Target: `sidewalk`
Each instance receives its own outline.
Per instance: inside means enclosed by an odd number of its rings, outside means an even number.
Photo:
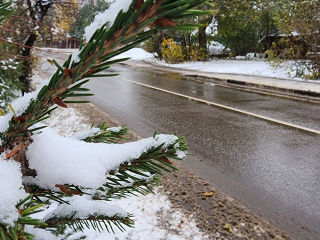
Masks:
[[[193,70],[186,70],[186,69],[163,66],[156,64],[138,60],[129,60],[123,64],[125,64],[135,68],[150,69],[150,67],[157,71],[166,71],[178,73],[179,75],[195,80],[219,83],[223,85],[248,88],[253,88],[256,90],[266,91],[270,90],[300,98],[305,98],[320,101],[320,82],[303,80],[298,80],[278,78],[259,76],[238,74],[226,73],[219,73],[205,72]]]

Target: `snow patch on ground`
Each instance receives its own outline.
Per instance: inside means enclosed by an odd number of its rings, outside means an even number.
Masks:
[[[82,235],[87,235],[89,239],[102,240],[109,239],[128,240],[126,239],[135,240],[144,240],[148,239],[157,240],[163,239],[170,240],[204,240],[209,238],[199,231],[194,220],[194,216],[187,217],[181,212],[173,210],[170,203],[165,195],[161,194],[160,188],[155,195],[151,194],[144,196],[135,196],[125,199],[113,200],[110,204],[121,207],[134,215],[135,227],[131,228],[125,227],[126,231],[122,232],[118,229],[114,227],[115,233],[108,233],[107,231],[100,233],[94,231],[90,229],[86,229],[83,233],[74,234],[70,239],[71,240],[79,239]]]
[[[169,64],[164,62],[157,59],[151,54],[140,48],[134,48],[127,52],[119,55],[114,58],[120,58],[131,57],[131,60],[143,60],[150,63],[170,68],[176,68],[181,69],[192,70],[200,72],[219,73],[232,74],[249,75],[266,77],[287,79],[300,81],[305,80],[300,78],[294,77],[295,73],[289,70],[291,65],[292,67],[292,62],[285,62],[280,66],[276,68],[272,67],[267,61],[258,59],[259,60],[246,60],[249,58],[245,56],[237,56],[237,60],[229,59],[215,59],[204,62],[187,62],[179,64]],[[218,43],[213,43],[210,47],[210,51],[214,52],[218,54],[223,50],[224,46]]]
[[[76,112],[75,109],[71,108],[58,108],[51,114],[49,119],[46,119],[43,123],[47,125],[60,135],[63,136],[69,136],[75,134],[75,133],[81,131],[90,129],[90,125],[82,123],[83,117],[79,116],[79,113]]]
[[[178,64],[168,64],[163,61],[153,58],[149,58],[144,61],[158,65],[164,66],[170,68],[175,68],[191,70],[202,72],[218,73],[235,74],[246,75],[261,76],[273,78],[278,78],[298,80],[303,80],[300,78],[294,78],[292,74],[289,69],[290,63],[281,67],[275,68],[271,67],[269,63],[265,61],[245,60],[233,60],[229,59],[225,60],[219,59],[210,60],[205,62],[189,62]],[[243,59],[246,57],[238,57]]]
[[[130,57],[132,61],[133,60],[142,60],[152,58],[154,58],[153,54],[149,53],[144,50],[140,48],[133,48],[126,52],[116,56],[112,59],[126,58]]]

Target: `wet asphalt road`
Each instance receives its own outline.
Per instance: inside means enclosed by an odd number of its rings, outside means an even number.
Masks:
[[[272,222],[279,228],[287,233],[294,239],[319,239],[320,229],[320,150],[319,145],[320,135],[277,124],[242,114],[186,99],[181,97],[140,86],[115,78],[106,78],[102,79],[93,79],[87,85],[95,95],[91,99],[94,104],[142,136],[147,137],[152,136],[156,128],[161,133],[178,132],[186,137],[192,155],[184,162],[196,173],[267,220]],[[181,78],[175,75],[156,72],[143,72],[118,65],[111,70],[121,74],[120,77],[195,97],[226,105],[310,128],[320,130],[320,104],[311,103],[249,92],[207,84],[203,84]]]

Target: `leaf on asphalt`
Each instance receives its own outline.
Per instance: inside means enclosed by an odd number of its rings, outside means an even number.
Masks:
[[[231,234],[233,231],[232,227],[229,223],[225,225],[224,228],[226,230],[230,232]]]
[[[202,195],[205,197],[211,197],[213,194],[213,192],[207,193],[209,192],[206,192]]]

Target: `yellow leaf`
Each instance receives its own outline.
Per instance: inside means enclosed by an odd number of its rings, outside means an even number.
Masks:
[[[213,194],[213,192],[207,193],[209,192],[206,192],[202,195],[205,197],[211,197]]]
[[[47,59],[48,62],[52,65],[54,65],[53,61],[51,59]]]
[[[9,105],[9,106],[11,110],[13,113],[14,115],[15,113],[15,112],[10,102]]]
[[[230,232],[231,234],[233,231],[232,227],[229,223],[225,225],[224,228],[226,230]]]

